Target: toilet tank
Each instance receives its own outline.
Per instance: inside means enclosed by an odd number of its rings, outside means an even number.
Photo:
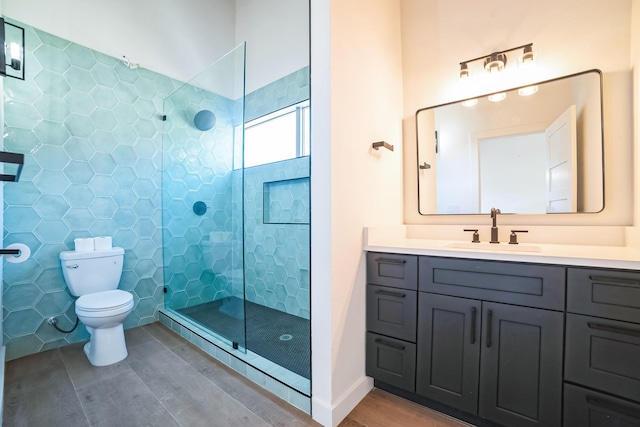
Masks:
[[[105,250],[99,250],[82,252],[80,251],[62,251],[59,256],[61,261],[64,279],[71,293],[75,296],[81,296],[87,294],[109,290],[114,290],[118,288],[123,268],[124,249],[119,247],[115,247]]]

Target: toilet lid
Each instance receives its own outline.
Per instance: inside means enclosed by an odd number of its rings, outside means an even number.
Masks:
[[[120,290],[109,290],[111,291],[106,291],[89,294],[81,296],[76,302],[76,307],[86,311],[99,311],[116,309],[131,303],[133,296],[128,292]]]

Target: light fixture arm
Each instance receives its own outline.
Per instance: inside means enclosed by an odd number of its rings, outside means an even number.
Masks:
[[[488,55],[485,55],[475,58],[460,62],[459,65],[467,64],[481,60],[485,60],[495,55],[506,54],[506,53],[521,49],[529,49],[526,51],[532,51],[533,43],[529,43],[524,45],[500,51],[494,52]]]

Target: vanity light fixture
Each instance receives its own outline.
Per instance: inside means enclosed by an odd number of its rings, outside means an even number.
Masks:
[[[538,92],[538,86],[536,85],[531,85],[533,86],[528,86],[518,89],[518,94],[521,96],[529,96],[534,94]]]
[[[25,32],[23,28],[5,21],[4,18],[0,18],[0,46],[4,47],[0,49],[0,75],[25,80],[24,65]]]
[[[496,93],[488,96],[488,100],[492,102],[499,102],[505,99],[506,99],[507,95],[506,92],[499,92],[501,93]]]
[[[528,63],[534,60],[535,56],[533,49],[533,43],[524,45],[501,51],[497,51],[490,54],[464,61],[459,63],[459,77],[468,77],[470,74],[469,64],[483,60],[483,68],[490,73],[496,73],[504,70],[507,65],[508,59],[508,53],[518,50],[522,50],[522,55],[517,59],[522,63]]]

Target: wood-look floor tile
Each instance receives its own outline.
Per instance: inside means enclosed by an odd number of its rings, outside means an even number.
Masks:
[[[131,350],[129,364],[133,370],[151,390],[178,422],[183,426],[265,427],[269,425],[240,403],[201,375],[192,367],[170,350],[157,343],[147,343],[135,347]]]
[[[468,424],[409,401],[381,390],[374,388],[347,417],[348,422],[356,422],[355,426],[376,427],[403,427],[410,426],[433,427],[473,427]],[[341,425],[340,427],[350,427],[355,424]]]
[[[66,366],[67,370],[75,388],[80,388],[97,381],[101,381],[118,375],[124,372],[130,372],[130,369],[125,360],[112,365],[97,367],[90,364],[83,350],[85,342],[70,345],[60,348],[60,352]]]
[[[127,348],[130,348],[140,344],[155,340],[155,339],[145,328],[141,327],[137,327],[135,328],[131,328],[124,331]]]
[[[9,426],[89,426],[58,349],[45,352],[36,354],[12,361],[6,363],[4,412],[3,417],[4,425]]]
[[[279,427],[320,426],[309,415],[284,402],[283,400],[260,388],[249,380],[190,344],[185,344],[172,348],[175,353],[197,370],[200,374],[207,378],[226,393],[234,398],[271,425]]]
[[[145,384],[132,372],[124,372],[118,375],[100,381],[94,382],[77,389],[78,396],[92,427],[137,427],[180,426],[163,406]]]
[[[174,332],[167,328],[160,322],[154,322],[154,323],[142,326],[141,328],[143,329],[164,345],[169,348],[179,345],[183,345],[186,340]]]
[[[339,425],[339,427],[367,427],[360,423],[351,419],[352,418],[346,417]]]

